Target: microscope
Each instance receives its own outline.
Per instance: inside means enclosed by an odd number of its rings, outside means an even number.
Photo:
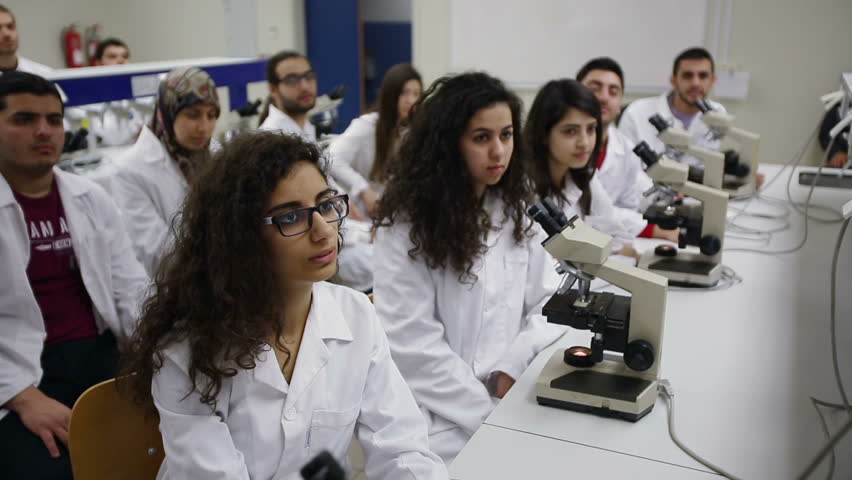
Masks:
[[[689,167],[688,172],[688,179],[696,183],[701,183],[709,187],[721,189],[723,185],[725,169],[725,155],[719,152],[698,146],[692,144],[691,135],[685,130],[672,126],[660,114],[655,114],[648,119],[658,132],[658,137],[667,147],[666,153],[676,158],[685,154],[689,154],[700,160],[704,165],[703,173],[700,168]]]
[[[529,208],[528,213],[550,235],[542,246],[560,262],[556,270],[566,275],[557,291],[544,306],[543,313],[549,322],[589,331],[593,334],[590,346],[573,346],[564,351],[557,351],[546,364],[536,383],[536,397],[538,404],[622,419],[635,422],[651,411],[656,399],[666,306],[667,282],[664,277],[609,258],[612,238],[590,227],[576,216],[568,220],[565,214],[547,199]],[[629,292],[631,297],[606,292],[590,292],[590,283],[595,275]]]
[[[729,114],[712,109],[711,105],[705,99],[699,99],[696,104],[703,114],[702,119],[710,128],[710,140],[721,140],[720,150],[725,158],[725,176],[723,188],[733,198],[748,196],[755,193],[760,139],[761,135],[731,126],[735,117]]]
[[[647,166],[646,172],[657,185],[647,195],[658,189],[676,191],[700,201],[702,205],[683,205],[677,206],[665,203],[657,203],[650,206],[643,215],[645,219],[665,229],[681,228],[678,245],[682,249],[688,245],[699,246],[699,252],[686,252],[665,244],[643,254],[638,261],[639,267],[665,276],[671,285],[705,287],[715,285],[721,277],[721,254],[726,222],[728,194],[722,190],[693,182],[688,180],[688,166],[658,154],[643,141],[632,150]]]
[[[307,114],[310,121],[316,128],[317,139],[332,133],[332,130],[339,117],[338,108],[342,104],[344,95],[347,89],[346,85],[340,85],[328,93],[317,98],[316,104]]]

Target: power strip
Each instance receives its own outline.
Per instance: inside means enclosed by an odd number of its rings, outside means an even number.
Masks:
[[[799,170],[798,180],[800,185],[810,187],[816,179],[816,186],[835,188],[843,188],[852,189],[852,169],[848,169],[830,168],[824,167],[817,180],[818,167],[801,167]]]

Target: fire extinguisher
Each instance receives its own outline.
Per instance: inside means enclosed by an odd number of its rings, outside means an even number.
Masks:
[[[85,59],[82,47],[82,39],[80,34],[77,30],[76,24],[72,24],[64,29],[63,28],[62,37],[62,46],[66,62],[66,66],[70,68],[75,68],[85,66]]]
[[[95,66],[97,62],[96,55],[100,42],[100,32],[101,26],[98,24],[93,24],[85,30],[86,52],[89,66]]]

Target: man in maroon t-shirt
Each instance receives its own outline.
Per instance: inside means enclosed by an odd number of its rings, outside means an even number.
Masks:
[[[0,476],[7,478],[72,478],[67,447],[70,410],[79,395],[90,386],[114,376],[117,358],[116,337],[120,317],[127,319],[128,315],[117,310],[135,302],[133,291],[148,280],[133,255],[123,229],[116,233],[119,214],[104,192],[86,180],[54,171],[64,143],[63,106],[55,86],[39,76],[14,71],[0,77],[0,214],[0,270],[5,271],[4,289],[15,294],[0,293],[0,336],[0,411]],[[100,256],[92,251],[97,245],[117,250]],[[25,263],[15,253],[28,257]],[[33,374],[40,366],[42,375]],[[102,300],[105,292],[112,297]]]

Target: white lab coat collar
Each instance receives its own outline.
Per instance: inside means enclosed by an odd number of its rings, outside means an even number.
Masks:
[[[269,108],[268,116],[260,126],[261,130],[279,131],[282,133],[295,133],[310,141],[316,141],[316,130],[313,124],[308,120],[306,120],[304,129],[299,126],[291,117],[279,109],[273,104],[270,103]]]
[[[184,187],[188,188],[185,177],[175,161],[173,161],[161,140],[146,125],[142,129],[136,143],[121,159],[125,162],[135,162],[142,161],[152,166],[159,165],[169,171],[171,175],[176,176]]]
[[[158,137],[153,133],[147,125],[141,129],[139,137],[134,145],[138,151],[138,158],[134,158],[134,161],[142,160],[148,163],[155,163],[162,162],[170,157],[165,147]]]
[[[338,303],[326,284],[319,283],[314,285],[311,305],[305,327],[301,345],[289,386],[284,379],[271,346],[259,356],[255,371],[256,379],[288,395],[285,404],[285,409],[290,408],[309,387],[321,369],[328,363],[331,352],[329,348],[329,341],[338,340],[350,342],[354,339]]]
[[[607,128],[607,150],[605,159],[600,171],[605,172],[615,168],[614,162],[608,160],[612,156],[616,156],[620,157],[625,155],[629,148],[629,141],[617,129],[613,123]]]
[[[16,70],[41,76],[43,77],[52,73],[54,70],[50,67],[20,56],[18,56],[18,64]]]
[[[57,167],[54,167],[53,170],[55,181],[63,186],[60,190],[60,194],[63,198],[68,197],[77,197],[85,194],[91,190],[91,184],[82,182],[69,182],[63,179],[63,176],[67,174]],[[10,186],[4,177],[0,174],[0,207],[4,207],[17,202]]]
[[[581,213],[581,210],[578,203],[581,196],[582,196],[582,192],[579,188],[574,182],[569,173],[565,180],[565,185],[562,192],[565,198],[568,202],[577,212],[581,217],[586,216]]]

